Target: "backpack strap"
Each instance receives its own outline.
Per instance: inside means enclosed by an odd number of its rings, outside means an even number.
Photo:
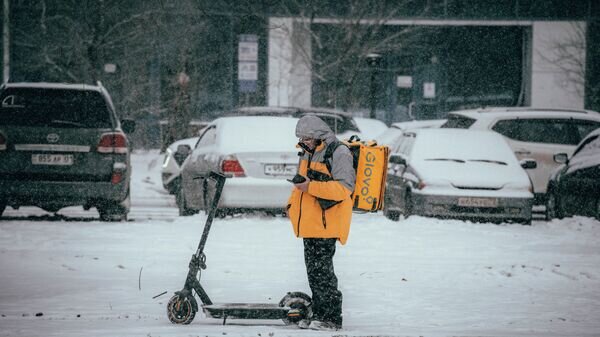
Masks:
[[[324,156],[324,161],[330,175],[332,174],[331,160],[334,152],[337,148],[339,146],[344,144],[338,140],[335,141],[327,145]]]

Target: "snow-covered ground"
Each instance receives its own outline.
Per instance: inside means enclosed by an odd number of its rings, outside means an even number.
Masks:
[[[331,333],[300,330],[277,321],[230,320],[224,327],[219,320],[205,318],[200,312],[189,326],[172,325],[166,317],[166,303],[173,292],[183,287],[190,257],[195,252],[205,219],[203,214],[190,217],[177,217],[173,199],[162,190],[160,179],[161,156],[155,151],[133,154],[133,208],[130,221],[125,223],[102,223],[95,211],[85,212],[78,208],[65,209],[56,217],[36,208],[8,209],[0,223],[0,336],[393,336],[483,335],[488,336],[600,336],[600,222],[589,218],[578,217],[552,222],[534,221],[532,226],[500,225],[414,217],[398,222],[389,221],[380,214],[355,214],[348,245],[338,247],[335,259],[336,270],[344,296],[344,330]],[[208,269],[202,275],[203,285],[214,302],[277,302],[289,291],[303,291],[310,294],[305,275],[301,240],[293,237],[288,219],[256,216],[245,216],[215,220],[206,249]],[[151,298],[164,291],[169,293],[155,299]]]

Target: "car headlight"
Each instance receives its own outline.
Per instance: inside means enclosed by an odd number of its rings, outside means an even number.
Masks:
[[[427,187],[431,188],[450,187],[451,183],[449,181],[442,179],[419,179],[417,185],[416,183],[415,188],[421,190]]]
[[[519,191],[527,191],[531,193],[533,193],[533,188],[531,183],[522,183],[510,182],[512,183],[508,183],[503,186],[503,189]]]
[[[172,156],[172,151],[168,148],[167,148],[164,159],[162,167],[165,168],[168,166],[170,159]]]

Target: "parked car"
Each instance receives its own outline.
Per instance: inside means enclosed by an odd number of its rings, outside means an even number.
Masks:
[[[49,212],[56,212],[63,207],[81,205],[87,210],[96,206],[102,220],[126,220],[130,205],[130,145],[125,133],[132,132],[136,124],[131,120],[119,121],[108,93],[101,85],[41,83],[11,83],[0,86],[0,216],[7,205],[17,209],[21,206],[38,206]]]
[[[596,217],[600,221],[600,129],[596,129],[580,142],[570,159],[566,153],[561,153],[554,155],[554,160],[561,165],[551,177],[548,187],[546,207],[546,214],[548,219],[557,218],[573,215]]]
[[[402,135],[404,131],[413,129],[430,128],[438,128],[446,122],[446,119],[437,119],[433,120],[416,120],[401,122],[393,123],[386,131],[375,138],[379,144],[384,145],[391,145],[395,143],[399,140]]]
[[[523,168],[531,168],[535,166],[535,161],[526,161],[521,165],[502,136],[489,131],[480,131],[449,129],[419,129],[405,131],[390,155],[384,207],[384,213],[389,219],[398,220],[401,213],[406,217],[413,214],[446,218],[463,218],[479,220],[512,221],[530,224],[533,193],[530,180]]]
[[[385,123],[379,120],[370,118],[355,117],[354,119],[358,127],[363,138],[363,140],[367,141],[376,139],[380,135],[386,131],[388,127]]]
[[[165,152],[161,173],[163,187],[171,194],[176,194],[180,185],[180,180],[181,166],[186,158],[189,156],[199,139],[199,137],[192,137],[179,140],[168,146]]]
[[[181,177],[181,187],[175,198],[181,215],[190,215],[202,210],[206,210],[210,203],[213,193],[212,188],[204,177],[211,171],[219,172],[229,177],[224,186],[219,206],[222,214],[234,212],[238,210],[263,210],[275,212],[282,212],[290,193],[292,186],[286,179],[292,178],[297,172],[298,157],[297,140],[295,133],[297,118],[268,116],[247,116],[243,117],[226,117],[218,118],[206,127],[190,156],[183,163]]]
[[[305,115],[310,114],[320,117],[334,132],[339,139],[345,139],[349,138],[353,135],[357,135],[362,139],[362,135],[352,115],[346,112],[334,109],[312,107],[308,108],[304,107],[295,107],[255,106],[253,107],[243,107],[222,113],[222,116],[286,116],[296,118],[300,118]]]
[[[550,174],[559,166],[553,159],[554,154],[563,153],[571,155],[580,141],[593,130],[600,127],[600,114],[596,112],[587,110],[543,109],[520,107],[513,108],[491,108],[448,112],[448,120],[441,128],[455,128],[485,130],[493,130],[505,136],[509,144],[519,159],[534,159],[537,163],[537,168],[527,171],[533,182],[535,198],[534,204],[544,204]]]

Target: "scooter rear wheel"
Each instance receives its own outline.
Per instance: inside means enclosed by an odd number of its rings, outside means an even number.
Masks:
[[[312,317],[312,302],[311,298],[307,294],[300,292],[288,292],[282,299],[279,303],[279,307],[290,307],[287,317],[282,319],[285,324],[288,325],[298,324],[301,320]]]
[[[171,322],[175,324],[190,324],[193,320],[195,316],[196,312],[194,308],[196,307],[195,299],[189,296],[185,297],[180,295],[174,295],[169,301],[167,307],[167,311],[168,317]]]

